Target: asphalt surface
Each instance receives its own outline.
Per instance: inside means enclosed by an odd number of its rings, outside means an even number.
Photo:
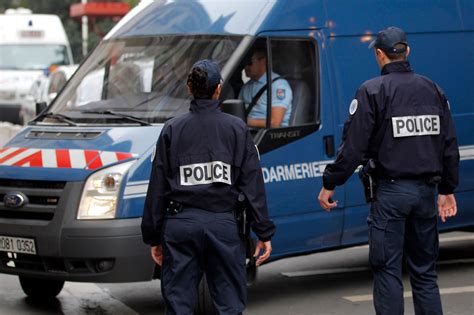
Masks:
[[[320,314],[342,314],[361,315],[374,314],[371,292],[372,288],[372,277],[368,265],[368,246],[359,246],[347,249],[285,259],[265,265],[259,269],[257,284],[248,290],[248,307],[245,314],[258,315],[270,315],[295,314],[299,315]],[[21,314],[115,314],[123,315],[150,314],[164,314],[164,304],[160,294],[159,281],[113,284],[67,283],[57,299],[47,302],[35,302],[25,297],[15,276],[0,274],[0,314],[12,315]],[[442,234],[440,257],[438,264],[439,283],[445,315],[474,315],[474,233],[455,233]],[[414,314],[408,276],[405,274],[405,314]]]

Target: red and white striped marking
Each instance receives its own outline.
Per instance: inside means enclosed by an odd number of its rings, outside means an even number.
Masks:
[[[104,166],[135,157],[137,155],[133,153],[75,149],[48,149],[28,148],[6,147],[0,149],[0,165],[8,166],[29,167],[58,168],[88,169],[91,170],[100,168]]]

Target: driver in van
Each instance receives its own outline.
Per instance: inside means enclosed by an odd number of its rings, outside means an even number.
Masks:
[[[244,68],[246,76],[251,79],[244,84],[239,94],[239,99],[243,100],[246,107],[247,123],[250,127],[266,128],[267,106],[267,61],[265,48],[257,48],[248,60]],[[272,128],[284,127],[288,126],[291,113],[293,95],[292,90],[288,81],[282,78],[278,73],[271,72],[272,82],[272,101],[271,124]]]

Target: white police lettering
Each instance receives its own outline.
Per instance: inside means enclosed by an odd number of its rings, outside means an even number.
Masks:
[[[420,115],[418,116],[408,116],[392,117],[393,135],[395,138],[402,137],[416,136],[433,135],[440,135],[440,119],[438,115]]]
[[[212,161],[214,162],[192,164],[188,165],[180,166],[180,179],[181,185],[186,186],[209,184],[218,182],[227,184],[231,185],[231,166],[228,164],[221,161]]]

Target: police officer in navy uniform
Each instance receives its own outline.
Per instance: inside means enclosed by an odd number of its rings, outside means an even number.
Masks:
[[[402,260],[405,254],[410,277],[416,314],[442,314],[435,262],[438,256],[438,237],[435,195],[438,191],[438,213],[443,223],[449,217],[456,215],[456,202],[453,192],[458,183],[459,154],[455,130],[448,101],[440,88],[428,78],[415,74],[406,58],[410,52],[404,31],[396,27],[390,27],[379,32],[369,47],[374,48],[376,60],[381,69],[381,76],[367,81],[359,88],[349,108],[349,116],[344,126],[342,141],[335,162],[326,167],[323,177],[323,186],[318,198],[321,206],[328,211],[337,206],[337,201],[332,200],[335,187],[343,184],[366,159],[375,159],[378,185],[368,218],[369,232],[369,259],[374,273],[374,305],[377,314],[403,314],[404,308],[402,273]]]
[[[265,192],[258,152],[246,125],[241,119],[222,112],[218,100],[221,90],[221,77],[217,64],[209,60],[200,60],[193,65],[188,77],[187,86],[193,96],[189,113],[174,118],[165,123],[157,143],[142,222],[142,233],[144,242],[150,245],[152,258],[161,266],[161,286],[167,314],[193,314],[198,295],[197,288],[204,273],[218,314],[241,314],[246,304],[246,254],[245,243],[240,237],[233,210],[240,194],[244,193],[248,206],[251,226],[258,238],[255,253],[257,266],[269,258],[271,251],[271,238],[275,231],[275,226],[268,216]]]

